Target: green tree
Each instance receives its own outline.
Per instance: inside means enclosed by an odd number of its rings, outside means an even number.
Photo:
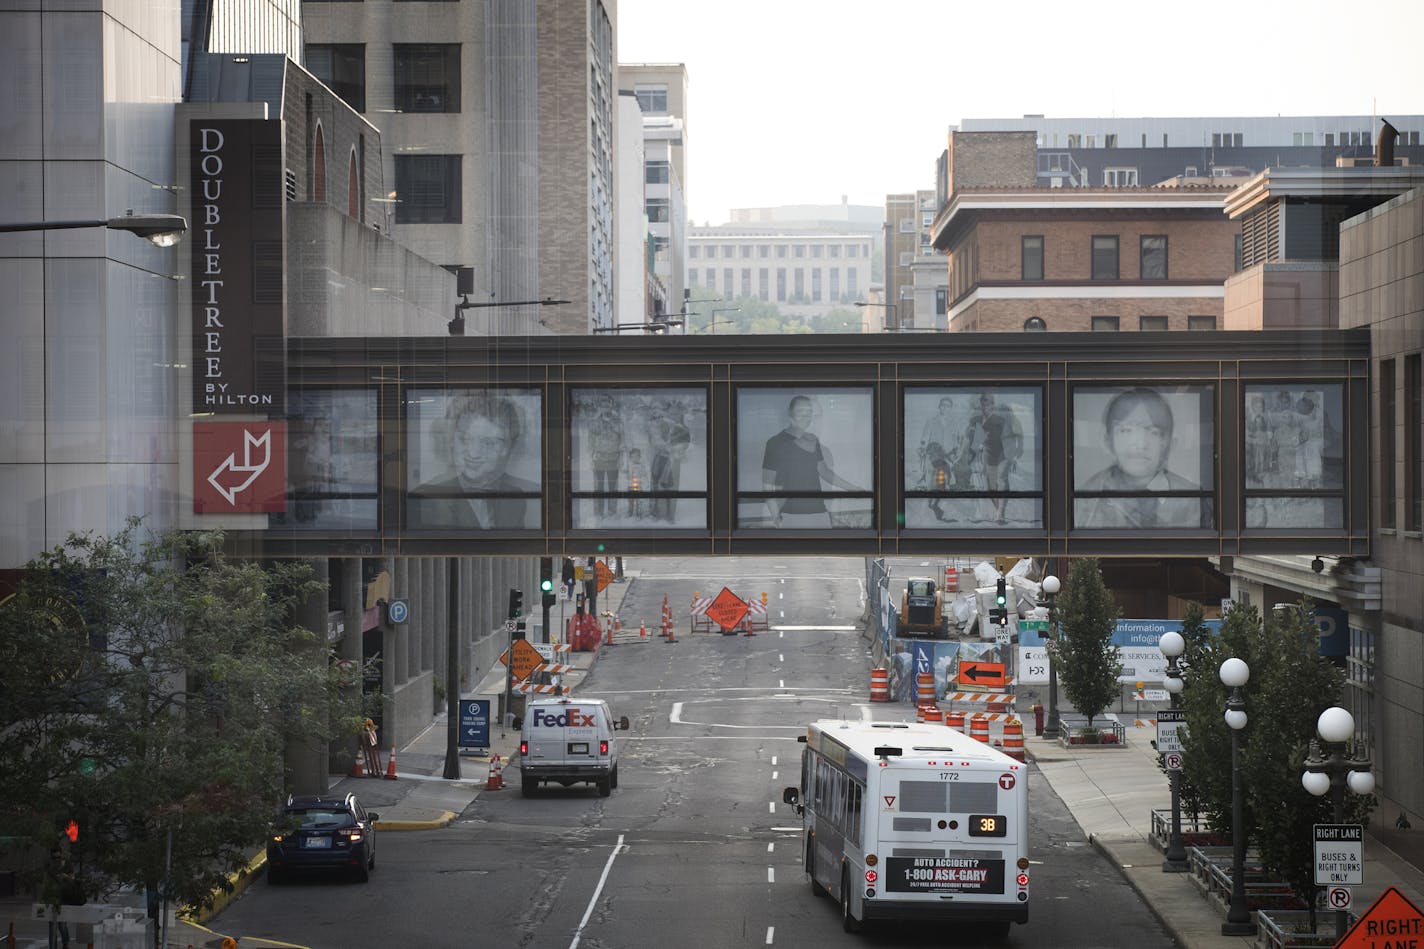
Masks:
[[[296,606],[322,590],[303,564],[238,561],[225,557],[221,533],[142,535],[136,519],[113,537],[76,535],[27,564],[15,594],[0,607],[0,761],[0,799],[29,802],[27,809],[9,815],[7,832],[26,837],[47,851],[64,821],[76,816],[81,831],[69,857],[90,897],[121,884],[141,885],[157,892],[166,877],[171,897],[198,906],[260,847],[285,788],[284,751],[289,741],[326,739],[353,734],[361,717],[353,677],[329,661],[324,636],[292,624]],[[52,889],[52,880],[33,879],[41,890]]]
[[[1318,655],[1318,631],[1309,602],[1273,611],[1264,621],[1255,606],[1233,605],[1225,615],[1220,637],[1187,646],[1190,670],[1183,693],[1188,727],[1183,739],[1184,768],[1200,798],[1204,815],[1215,830],[1225,833],[1232,830],[1231,735],[1223,717],[1228,690],[1219,681],[1220,664],[1232,656],[1245,660],[1251,672],[1243,691],[1249,720],[1240,735],[1244,827],[1264,866],[1306,900],[1313,899],[1313,823],[1332,821],[1332,809],[1328,798],[1314,799],[1301,785],[1304,760],[1320,712],[1339,701],[1344,684],[1343,671]],[[1347,796],[1347,821],[1365,823],[1376,799]]]
[[[810,322],[811,329],[817,333],[832,333],[836,334],[851,333],[859,334],[862,330],[863,318],[861,311],[853,307],[838,306],[824,314],[812,318]]]
[[[1112,642],[1120,610],[1103,582],[1098,559],[1084,558],[1074,562],[1056,604],[1058,632],[1055,660],[1059,679],[1069,700],[1077,711],[1086,716],[1090,727],[1095,717],[1107,709],[1119,692],[1118,678],[1122,669],[1118,649]]]

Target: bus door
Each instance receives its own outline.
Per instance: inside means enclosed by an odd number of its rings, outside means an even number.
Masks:
[[[886,896],[922,895],[980,900],[1016,900],[1015,863],[1024,829],[1019,824],[1022,810],[1015,802],[1020,775],[992,768],[942,767],[919,765],[913,768],[893,767],[882,769],[881,793],[876,805],[880,812],[878,849],[884,862]]]

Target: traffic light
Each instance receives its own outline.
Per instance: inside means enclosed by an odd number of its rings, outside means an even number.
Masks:
[[[541,558],[540,565],[541,576],[540,581],[542,608],[546,610],[551,608],[556,602],[557,598],[554,591],[555,583],[553,576],[553,558]]]
[[[523,595],[522,590],[515,589],[511,588],[509,592],[509,602],[508,619],[516,619],[522,615]]]
[[[997,580],[996,585],[995,605],[990,612],[991,623],[1002,627],[1008,625],[1007,596],[1005,579],[1001,577]]]

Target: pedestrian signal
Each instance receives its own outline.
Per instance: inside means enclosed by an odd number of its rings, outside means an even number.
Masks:
[[[71,844],[77,843],[79,835],[79,825],[75,819],[71,819],[67,821],[64,830],[64,834]]]

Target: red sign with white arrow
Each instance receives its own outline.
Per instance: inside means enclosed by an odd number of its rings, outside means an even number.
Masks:
[[[286,426],[284,422],[196,422],[194,426],[194,511],[198,514],[255,513],[281,512],[285,510],[286,456]]]

